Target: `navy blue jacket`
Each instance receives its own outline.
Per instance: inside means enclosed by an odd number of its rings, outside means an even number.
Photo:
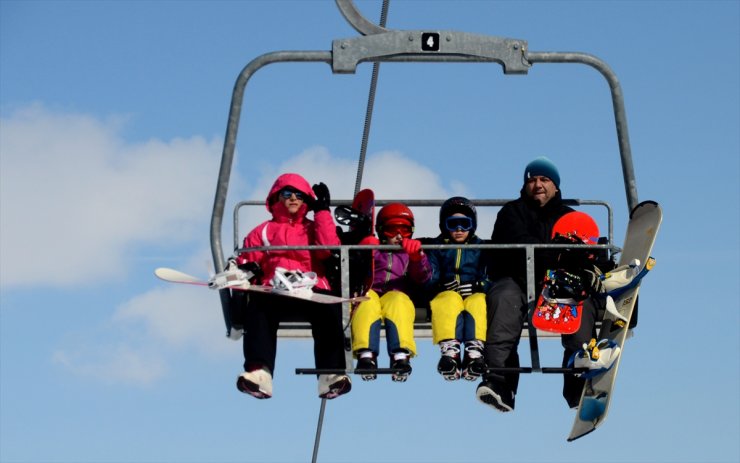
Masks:
[[[442,285],[456,279],[460,284],[473,283],[479,283],[474,291],[485,292],[491,284],[487,277],[486,261],[483,249],[463,247],[459,249],[431,249],[427,253],[432,270],[432,276],[427,285],[431,292],[435,295],[443,290]],[[432,244],[456,244],[448,237],[441,235],[428,242]],[[470,244],[484,244],[483,240],[473,234],[465,243]]]

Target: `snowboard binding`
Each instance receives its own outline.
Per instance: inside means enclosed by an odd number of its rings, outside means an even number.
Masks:
[[[594,338],[588,344],[584,343],[582,350],[574,353],[569,361],[568,366],[573,368],[582,369],[586,368],[586,372],[576,373],[576,376],[586,379],[591,379],[604,373],[612,368],[620,354],[621,350],[617,343],[608,339],[602,339],[597,342]]]
[[[250,287],[249,279],[253,276],[249,273],[237,268],[230,268],[213,276],[208,281],[208,288],[216,290],[227,289],[231,288],[246,289]]]
[[[606,292],[612,292],[629,285],[641,270],[641,264],[639,259],[632,259],[628,265],[620,266],[608,272],[602,276],[602,284]]]
[[[277,267],[271,282],[273,288],[273,292],[286,292],[294,296],[310,299],[313,294],[312,288],[317,282],[317,274],[314,272],[303,272],[296,270],[289,271],[281,267]]]
[[[248,290],[251,285],[249,280],[256,276],[261,275],[261,270],[257,264],[253,262],[249,262],[240,268],[235,259],[236,258],[230,258],[227,263],[225,270],[212,276],[208,281],[208,288],[216,290],[235,288],[233,289]]]

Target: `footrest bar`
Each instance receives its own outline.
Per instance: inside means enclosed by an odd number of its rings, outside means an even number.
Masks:
[[[489,373],[523,373],[528,374],[532,373],[555,374],[562,374],[569,373],[573,374],[578,373],[582,373],[589,370],[586,368],[576,368],[554,367],[532,368],[534,367],[490,367],[485,370]]]
[[[324,369],[296,368],[295,373],[297,375],[326,374],[346,374],[348,375],[353,374],[357,375],[368,374],[372,374],[385,375],[404,372],[402,370],[389,368],[380,368],[371,370],[365,369]]]

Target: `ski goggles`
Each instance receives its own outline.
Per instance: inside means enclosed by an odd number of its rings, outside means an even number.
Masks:
[[[473,221],[470,217],[460,216],[450,216],[445,219],[445,226],[447,230],[451,232],[459,230],[466,231],[470,231],[473,227]]]
[[[279,197],[284,200],[291,198],[292,195],[295,195],[296,199],[300,200],[304,200],[305,199],[305,195],[301,192],[294,189],[288,188],[284,188],[278,192]]]
[[[392,238],[399,235],[403,238],[407,238],[411,237],[413,233],[413,229],[411,226],[403,224],[390,224],[382,227],[382,232],[387,238]]]

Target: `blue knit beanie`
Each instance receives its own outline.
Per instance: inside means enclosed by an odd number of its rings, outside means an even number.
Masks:
[[[560,176],[557,167],[547,158],[543,156],[535,159],[526,166],[524,174],[524,183],[526,183],[528,179],[534,176],[543,176],[549,178],[559,190],[560,182]]]

